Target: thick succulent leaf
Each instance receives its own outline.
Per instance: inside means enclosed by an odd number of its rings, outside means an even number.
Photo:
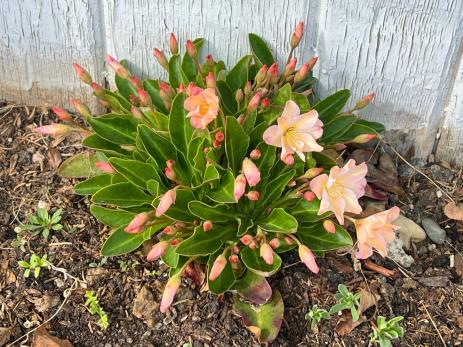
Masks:
[[[269,67],[275,62],[274,58],[270,50],[264,40],[257,35],[252,33],[251,32],[248,36],[251,49],[255,61],[258,69],[265,64]]]
[[[312,73],[310,72],[311,73],[307,74],[305,78],[301,81],[294,85],[293,86],[293,91],[295,92],[299,92],[301,93],[306,91],[312,87],[312,85],[316,83],[317,81],[317,79],[313,77]]]
[[[305,113],[309,111],[311,107],[310,106],[309,102],[306,95],[298,93],[292,93],[291,95],[291,99],[299,106],[301,113]]]
[[[236,65],[231,69],[226,78],[226,81],[230,88],[232,93],[235,93],[239,88],[243,89],[248,79],[249,63],[250,65],[251,57],[252,56],[248,55],[240,59]]]
[[[249,136],[245,132],[235,117],[228,116],[226,121],[225,142],[225,149],[228,161],[228,165],[235,175],[237,175],[241,167],[243,159],[246,154],[249,144]]]
[[[287,101],[291,100],[291,85],[288,83],[282,87],[278,90],[273,100],[272,101],[273,105],[284,107]]]
[[[136,127],[133,120],[126,117],[111,114],[100,117],[89,117],[87,121],[88,121],[94,131],[101,137],[105,139],[110,142],[118,144],[135,144],[135,139]]]
[[[215,222],[224,222],[228,221],[233,220],[235,216],[233,212],[228,205],[222,204],[218,204],[214,206],[210,206],[200,201],[190,201],[188,204],[188,208],[192,214],[204,220],[211,220]]]
[[[315,160],[318,167],[324,167],[325,169],[329,169],[334,166],[337,166],[338,164],[335,159],[329,156],[322,152],[312,152],[312,156]]]
[[[83,145],[89,148],[97,150],[106,153],[107,155],[121,157],[131,157],[132,154],[133,153],[125,149],[121,148],[121,146],[112,142],[106,140],[95,133],[90,135],[83,140]]]
[[[264,205],[269,202],[273,202],[281,196],[289,181],[293,178],[296,170],[292,169],[288,171],[276,177],[276,178],[269,182],[269,184],[265,186],[260,203]]]
[[[296,205],[292,208],[290,212],[298,221],[303,222],[315,222],[330,216],[333,213],[329,212],[324,213],[321,215],[317,215],[320,208],[320,199],[315,199],[309,202],[301,198]]]
[[[331,121],[343,108],[346,104],[350,96],[350,91],[346,89],[338,91],[337,92],[324,99],[316,104],[313,108],[318,111],[319,117],[322,121],[325,124]]]
[[[235,282],[232,289],[238,293],[241,297],[248,301],[252,302],[253,304],[260,305],[265,303],[271,298],[272,294],[272,289],[267,281],[265,277],[258,275],[251,271],[246,271],[244,275],[240,279]]]
[[[115,83],[118,91],[125,99],[129,100],[129,95],[137,95],[137,90],[133,84],[128,79],[124,79],[120,77],[116,74],[115,77]],[[128,64],[126,60],[121,60],[120,62],[126,69],[128,68]]]
[[[270,108],[264,109],[261,114],[262,114],[262,117],[265,121],[267,127],[274,124],[276,122],[277,118],[281,116],[283,111],[283,106],[273,105],[271,105]]]
[[[213,229],[206,233],[201,226],[196,227],[193,235],[179,244],[176,249],[176,253],[186,256],[196,256],[213,254],[219,250],[224,242],[232,240],[236,237],[236,227],[228,225],[229,226],[214,225]]]
[[[347,142],[352,140],[356,137],[360,135],[366,134],[370,134],[379,135],[379,133],[374,129],[366,125],[362,124],[360,124],[357,119],[357,121],[344,132],[341,134],[336,134],[336,136],[331,141],[331,142],[342,143]]]
[[[181,57],[179,55],[175,55],[170,58],[169,63],[169,81],[171,86],[175,89],[179,87],[182,82],[184,85],[188,85],[188,79],[183,72],[182,69]]]
[[[138,125],[138,134],[145,149],[150,156],[154,159],[157,164],[158,168],[165,168],[167,160],[171,159],[178,163],[177,152],[175,148],[170,141],[167,140],[151,129],[145,125]]]
[[[184,74],[189,81],[195,81],[197,76],[197,70],[194,62],[192,58],[186,53],[185,53],[183,57],[182,64],[182,70]],[[195,45],[197,52],[198,56],[200,56],[200,52],[205,41],[203,38],[197,38],[193,40],[193,44]]]
[[[244,131],[248,134],[254,129],[257,117],[257,110],[247,114],[244,122],[242,126]]]
[[[259,225],[262,229],[268,232],[285,233],[295,233],[298,227],[298,223],[296,219],[292,215],[288,213],[282,208],[275,208]]]
[[[367,126],[373,129],[378,133],[381,133],[385,131],[385,128],[383,124],[376,122],[366,120],[362,119],[357,120],[357,124],[359,124]]]
[[[105,160],[104,156],[97,153],[84,152],[73,156],[65,160],[60,166],[58,170],[58,174],[63,177],[85,178],[97,175],[102,173],[95,165],[96,162]]]
[[[249,142],[249,148],[254,148],[259,145],[258,144],[262,142],[263,138],[263,134],[268,127],[268,125],[264,122],[262,122],[253,129],[249,134],[250,141]]]
[[[116,158],[110,158],[110,162],[114,169],[132,183],[143,189],[146,189],[146,182],[151,179],[156,179],[154,180],[160,181],[160,177],[156,170],[152,165],[135,160],[131,160]]]
[[[300,241],[314,251],[327,251],[353,245],[352,239],[348,232],[342,227],[336,224],[336,233],[329,233],[324,229],[321,221],[316,223],[299,226],[297,235]]]
[[[217,295],[221,294],[225,292],[231,288],[235,282],[235,275],[231,266],[231,262],[227,262],[226,266],[218,277],[214,281],[210,280],[209,275],[212,268],[214,262],[218,256],[222,253],[222,249],[218,249],[220,250],[210,256],[207,265],[207,281],[209,290],[213,293]]]
[[[125,226],[129,224],[131,220],[135,217],[135,213],[123,210],[119,210],[107,208],[98,205],[92,204],[90,210],[93,216],[100,222],[113,228],[117,228],[121,226]]]
[[[194,137],[190,142],[188,146],[188,154],[187,158],[189,163],[199,174],[203,173],[206,167],[206,160],[204,154],[204,142],[207,140],[203,137]]]
[[[192,139],[193,129],[188,118],[186,117],[187,113],[184,107],[184,103],[186,96],[183,92],[176,95],[173,101],[169,119],[169,132],[172,143],[177,149],[178,151],[182,153],[186,156],[188,152],[188,145]]]
[[[254,222],[249,218],[242,218],[240,217],[235,219],[238,221],[238,229],[237,236],[240,237],[247,233],[254,225]]]
[[[211,191],[207,193],[208,197],[212,200],[216,202],[223,203],[235,203],[234,194],[234,179],[235,179],[231,170],[227,170],[223,177],[217,189]]]
[[[324,124],[323,130],[323,134],[320,140],[322,143],[329,144],[339,142],[336,139],[341,136],[348,131],[351,126],[355,123],[358,118],[357,116],[339,115],[329,122]]]
[[[267,303],[263,305],[255,306],[248,303],[237,297],[234,303],[234,310],[242,317],[244,325],[252,332],[256,335],[260,343],[270,343],[275,340],[279,332],[283,320],[284,310],[284,304],[281,295],[278,290],[274,290],[271,300]]]
[[[159,90],[159,86],[157,81],[148,79],[143,81],[143,88],[147,91],[150,96],[153,103],[156,108],[157,109],[164,114],[168,113],[167,107],[166,109],[164,102],[161,97]]]
[[[197,218],[189,212],[188,207],[188,203],[196,199],[194,195],[190,190],[184,189],[176,189],[176,200],[174,204],[164,213],[164,215],[175,220],[186,222],[191,222]],[[154,201],[156,207],[158,203],[160,198],[156,198]]]
[[[236,103],[235,96],[230,87],[225,81],[219,80],[216,83],[216,85],[221,102],[226,111],[228,111],[229,114],[233,114],[237,112],[237,105]]]
[[[105,187],[111,184],[112,175],[108,174],[103,174],[101,175],[97,175],[77,184],[74,188],[76,194],[81,195],[90,195],[96,193],[100,189]]]
[[[122,207],[127,207],[140,206],[144,204],[152,202],[152,197],[144,192],[132,183],[126,182],[122,183],[116,183],[101,189],[93,195],[92,200],[93,203],[111,205]]]
[[[259,170],[261,174],[261,180],[270,175],[270,171],[274,164],[276,157],[276,146],[270,146],[263,142],[261,142],[257,147],[261,154],[260,158],[254,161]]]
[[[217,169],[214,165],[208,165],[205,170],[201,185],[199,186],[203,186],[215,181],[219,180],[221,176],[220,175]]]
[[[169,245],[166,251],[162,256],[161,258],[164,263],[169,267],[171,268],[175,268],[178,266],[179,260],[179,254],[175,252],[175,247]]]
[[[278,271],[281,265],[281,258],[274,252],[274,259],[273,264],[269,265],[260,256],[260,252],[259,248],[253,249],[245,246],[240,253],[241,259],[245,266],[251,271],[261,276],[268,277]]]

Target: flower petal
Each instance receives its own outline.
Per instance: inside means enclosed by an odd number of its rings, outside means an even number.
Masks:
[[[279,127],[280,126],[274,125],[266,129],[264,133],[263,134],[263,140],[269,145],[280,147],[282,146],[281,142],[282,134]]]

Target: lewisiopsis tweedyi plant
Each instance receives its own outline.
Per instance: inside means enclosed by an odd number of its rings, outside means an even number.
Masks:
[[[54,111],[64,123],[44,126],[37,129],[40,133],[59,136],[78,131],[84,136],[83,145],[91,150],[64,161],[60,169],[61,175],[88,178],[74,187],[77,194],[91,195],[91,212],[101,222],[113,229],[102,248],[103,256],[116,256],[136,250],[144,243],[153,242],[147,258],[150,262],[160,258],[171,268],[159,309],[165,313],[173,301],[183,275],[202,282],[215,294],[231,291],[237,294],[234,307],[261,342],[273,341],[277,335],[283,318],[283,301],[278,291],[271,288],[266,279],[280,269],[282,262],[281,253],[297,249],[301,260],[313,274],[320,271],[315,260],[326,252],[344,247],[354,247],[352,238],[342,225],[349,218],[357,230],[357,258],[366,258],[372,254],[372,247],[384,256],[386,242],[393,239],[396,226],[390,223],[400,213],[397,207],[363,219],[351,218],[363,210],[357,200],[365,194],[367,166],[352,160],[337,166],[342,157],[332,158],[326,150],[339,149],[349,143],[364,143],[378,136],[384,129],[382,125],[362,119],[355,112],[367,106],[375,94],[364,97],[349,111],[342,111],[350,95],[349,90],[341,90],[320,101],[312,92],[312,70],[317,60],[316,56],[298,69],[293,53],[303,34],[302,21],[291,36],[289,58],[284,68],[280,69],[266,43],[254,33],[249,35],[251,54],[243,57],[229,72],[222,61],[216,61],[208,54],[203,62],[200,54],[204,39],[187,40],[185,54],[180,55],[176,37],[170,34],[170,59],[156,48],[153,55],[168,74],[168,81],[157,79],[140,79],[129,72],[126,63],[108,56],[106,61],[115,72],[116,92],[96,84],[84,68],[74,63],[79,79],[92,87],[94,96],[111,112],[100,116],[92,115],[88,107],[76,100],[70,101],[90,128],[79,125],[67,111],[55,107]]]

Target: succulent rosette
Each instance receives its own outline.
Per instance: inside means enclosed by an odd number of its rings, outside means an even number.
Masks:
[[[312,59],[298,69],[293,53],[301,38],[303,25],[299,24],[291,39],[291,50],[287,65],[280,69],[266,43],[255,34],[248,35],[252,54],[242,57],[232,69],[226,70],[224,63],[208,56],[200,60],[204,39],[187,40],[185,54],[180,55],[175,35],[170,37],[171,58],[167,58],[161,50],[154,49],[155,58],[167,72],[168,79],[139,79],[130,72],[125,62],[108,57],[106,62],[115,72],[116,91],[112,91],[95,83],[86,70],[75,63],[74,67],[81,80],[91,86],[95,96],[111,112],[98,116],[92,115],[86,106],[75,101],[75,107],[90,128],[81,127],[67,111],[56,109],[64,123],[37,130],[59,137],[75,130],[84,135],[83,145],[90,150],[65,161],[59,170],[62,175],[88,178],[75,186],[76,193],[91,196],[91,213],[112,230],[101,249],[104,256],[116,256],[137,250],[144,243],[153,244],[146,256],[149,261],[160,259],[171,269],[160,308],[165,313],[174,300],[183,276],[202,278],[194,272],[204,272],[209,291],[219,294],[229,291],[236,293],[235,310],[244,317],[244,321],[262,342],[272,341],[277,335],[283,316],[283,302],[277,290],[272,290],[266,279],[282,267],[282,254],[295,249],[311,274],[318,272],[317,258],[332,250],[354,246],[350,233],[343,227],[345,212],[358,213],[362,210],[357,200],[365,193],[367,166],[351,160],[341,165],[342,157],[334,158],[330,153],[341,144],[371,140],[384,130],[382,125],[362,119],[353,111],[365,107],[372,98],[371,94],[359,101],[352,111],[343,112],[350,95],[349,90],[341,90],[320,101],[312,91],[312,71],[317,59]],[[361,245],[359,253],[362,257],[370,255],[373,248],[380,247],[382,254],[394,228],[390,217],[398,213],[393,213],[359,222]],[[252,305],[262,305],[258,311]]]

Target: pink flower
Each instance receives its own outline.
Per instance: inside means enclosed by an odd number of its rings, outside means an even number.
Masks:
[[[262,243],[260,249],[260,255],[268,265],[272,265],[273,263],[274,258],[273,255],[273,250],[271,246],[267,243]]]
[[[220,254],[216,259],[213,264],[209,275],[209,279],[213,281],[218,278],[223,271],[227,263],[227,260],[223,254]]]
[[[380,212],[365,218],[357,220],[354,223],[356,228],[358,244],[358,251],[356,255],[357,259],[365,259],[372,255],[374,247],[384,258],[387,254],[386,244],[395,239],[395,230],[399,229],[398,225],[390,224],[400,215],[400,209],[395,206],[388,210]]]
[[[315,257],[310,249],[306,246],[302,244],[299,244],[298,252],[301,260],[313,273],[318,273],[319,271],[318,265],[316,264]]]
[[[234,197],[235,201],[237,201],[242,197],[245,192],[246,184],[246,179],[244,175],[242,173],[235,178],[234,185]]]
[[[335,215],[340,224],[344,224],[344,212],[351,212],[356,214],[360,213],[362,209],[357,200],[365,194],[367,166],[364,162],[359,165],[355,165],[355,161],[352,159],[345,164],[343,168],[335,167],[331,168],[329,176],[325,174],[320,175],[312,179],[310,183],[310,187],[317,197],[321,202],[318,216],[328,211],[332,211]]]
[[[154,245],[147,255],[147,260],[150,261],[154,261],[160,258],[166,251],[169,246],[169,243],[165,241],[160,241]]]
[[[54,137],[58,136],[62,136],[67,134],[71,132],[72,129],[68,126],[63,124],[53,123],[52,124],[39,127],[36,128],[35,131],[41,134],[46,135],[54,136]]]
[[[209,123],[216,119],[219,109],[219,100],[216,94],[214,89],[208,88],[198,93],[200,94],[190,96],[185,100],[184,105],[185,109],[189,111],[187,117],[190,118],[191,125],[195,128],[205,129]]]
[[[298,105],[290,99],[286,104],[282,114],[277,120],[278,124],[270,127],[264,132],[263,139],[267,144],[282,148],[281,155],[283,161],[287,154],[297,154],[303,162],[305,158],[304,152],[319,152],[323,150],[323,147],[317,144],[316,140],[322,136],[323,132],[322,128],[323,124],[318,118],[318,114],[316,110],[312,110],[307,113],[301,114]]]
[[[258,184],[260,180],[260,172],[256,165],[250,160],[250,159],[246,158],[243,160],[242,167],[242,171],[250,187],[251,186],[252,187]]]
[[[176,194],[175,190],[173,189],[172,189],[167,191],[167,192],[163,194],[158,205],[156,209],[156,217],[160,217],[162,215],[170,208],[172,204],[175,204]]]
[[[105,173],[112,174],[116,172],[115,170],[110,163],[104,162],[96,162],[95,165],[98,169]]]
[[[172,303],[176,293],[178,290],[180,286],[181,282],[181,278],[180,274],[170,278],[167,283],[162,296],[160,307],[160,311],[163,313],[167,312],[168,309]]]
[[[153,213],[148,212],[144,212],[136,215],[124,230],[125,232],[130,233],[138,233],[142,231],[147,223],[152,220],[153,214]]]

